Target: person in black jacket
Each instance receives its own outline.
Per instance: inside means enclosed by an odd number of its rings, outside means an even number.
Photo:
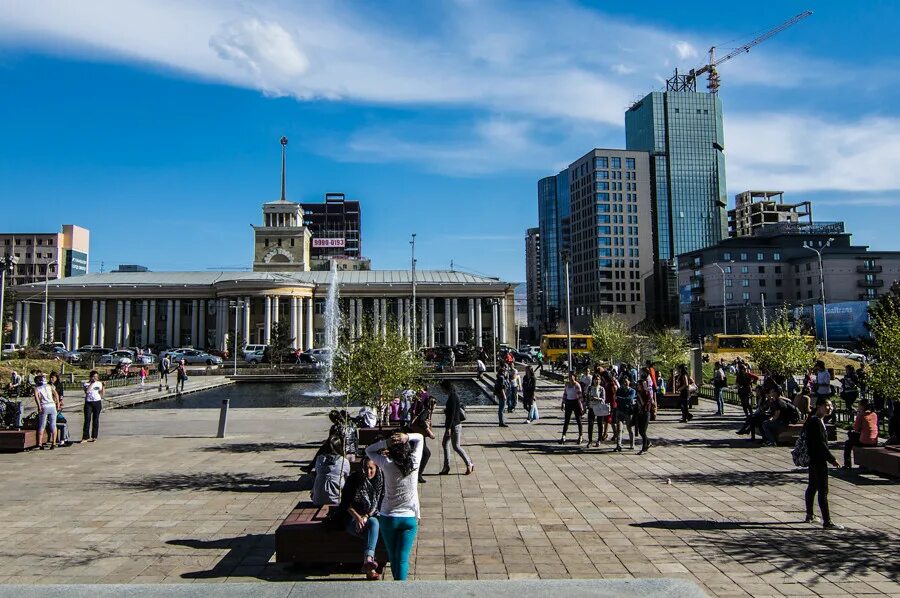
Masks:
[[[823,522],[823,528],[828,529],[845,529],[831,520],[828,502],[828,463],[836,467],[839,464],[828,448],[826,430],[824,420],[833,413],[833,403],[825,396],[820,396],[816,402],[816,410],[807,420],[804,425],[804,430],[809,458],[809,482],[805,493],[806,513],[805,523],[813,523],[817,521],[813,513],[813,504],[817,494]]]
[[[449,394],[445,408],[445,431],[442,442],[443,454],[443,468],[439,473],[446,476],[450,471],[450,466],[448,445],[452,443],[453,449],[463,460],[466,465],[465,476],[473,473],[475,468],[474,464],[460,444],[462,419],[461,404],[457,394],[448,380],[442,380],[441,385],[442,389]]]
[[[367,457],[363,459],[361,468],[349,476],[342,490],[340,502],[331,518],[331,522],[338,527],[343,527],[349,534],[366,539],[366,546],[362,568],[368,579],[376,580],[381,577],[377,570],[379,565],[375,560],[375,551],[379,536],[379,522],[376,516],[384,496],[384,474],[373,461]]]

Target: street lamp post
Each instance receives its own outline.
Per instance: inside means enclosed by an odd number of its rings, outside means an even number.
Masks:
[[[242,300],[235,300],[230,302],[229,306],[235,309],[234,335],[233,346],[234,346],[233,367],[233,372],[236,377],[237,373],[238,349],[238,310],[243,308],[246,303]]]
[[[5,311],[5,306],[4,302],[5,298],[5,279],[7,270],[11,270],[14,266],[16,262],[15,256],[7,255],[0,258],[0,344],[2,344],[3,337],[3,333],[5,330],[5,324],[4,317]],[[2,359],[2,351],[0,351],[0,359]]]
[[[821,250],[815,248],[809,245],[803,245],[803,248],[813,251],[817,254],[820,274],[820,297],[823,310],[823,330],[824,344],[827,351],[828,343],[827,317],[826,306],[827,308],[824,284],[824,273],[822,255]],[[828,247],[834,240],[833,236],[826,241],[826,242],[823,248]]]
[[[572,350],[571,327],[570,287],[569,266],[569,260],[570,256],[568,251],[563,251],[561,254],[564,264],[565,274],[566,311],[566,324],[567,346],[567,355],[569,372],[573,371]]]
[[[43,327],[44,337],[41,341],[45,343],[48,342],[51,337],[48,326],[48,313],[49,283],[50,265],[59,265],[57,260],[53,260],[46,265],[45,270],[44,300],[43,319],[44,326]]]
[[[717,267],[722,274],[723,296],[723,335],[727,335],[727,300],[725,280],[725,269],[717,262],[712,264]],[[733,260],[728,263],[734,263]]]
[[[415,351],[417,346],[417,341],[416,337],[418,332],[417,328],[416,313],[416,270],[415,247],[416,233],[413,233],[410,243],[411,247],[411,282],[412,294],[411,317],[411,339],[413,352]]]

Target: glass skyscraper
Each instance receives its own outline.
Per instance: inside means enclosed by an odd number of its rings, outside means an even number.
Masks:
[[[649,151],[654,211],[654,224],[653,228],[657,285],[656,318],[660,323],[674,324],[678,322],[677,266],[676,258],[679,254],[712,246],[727,236],[726,196],[722,110],[720,99],[713,94],[691,91],[669,91],[653,92],[634,104],[625,114],[627,150]]]
[[[563,170],[558,175],[543,178],[538,181],[538,203],[540,244],[541,282],[543,293],[543,301],[542,310],[544,330],[555,330],[565,307],[565,288],[564,273],[561,252],[569,249],[570,225],[569,180],[568,170]]]

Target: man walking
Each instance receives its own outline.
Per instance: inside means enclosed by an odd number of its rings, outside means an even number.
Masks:
[[[166,390],[169,390],[168,375],[171,364],[170,358],[166,355],[159,361],[158,370],[160,378],[159,379],[159,391],[162,391],[163,383],[165,383]]]
[[[823,527],[827,529],[843,530],[843,526],[833,523],[830,516],[828,501],[828,464],[838,467],[838,462],[830,451],[827,444],[827,435],[824,420],[832,414],[833,410],[832,402],[826,396],[820,396],[816,402],[816,411],[809,417],[804,425],[804,429],[809,459],[809,480],[805,495],[806,517],[804,522],[813,523],[818,521],[813,514],[813,504],[817,494],[819,507],[822,515]]]
[[[500,367],[497,371],[494,387],[494,393],[498,408],[498,421],[499,427],[509,427],[505,422],[505,414],[507,395],[509,384],[504,368]]]

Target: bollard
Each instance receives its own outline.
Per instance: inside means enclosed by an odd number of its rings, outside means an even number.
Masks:
[[[226,431],[227,419],[229,403],[229,399],[223,399],[222,402],[220,413],[218,428],[217,438],[224,438]]]

